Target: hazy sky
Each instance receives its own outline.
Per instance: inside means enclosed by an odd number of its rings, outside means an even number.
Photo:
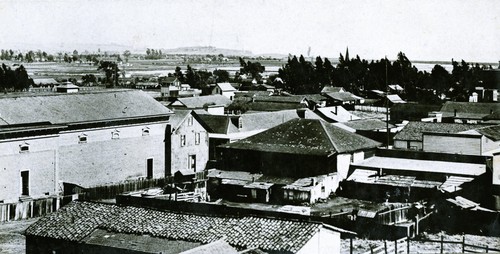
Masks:
[[[161,1],[111,0],[48,0],[44,1],[2,0],[0,4],[0,49],[17,45],[39,45],[42,50],[46,47],[69,50],[77,44],[118,44],[138,48],[173,48],[187,46],[213,46],[223,48],[250,50],[254,53],[306,54],[310,46],[312,55],[336,57],[348,47],[351,55],[359,54],[361,58],[378,59],[385,57],[395,58],[397,52],[402,51],[412,60],[438,60],[463,59],[467,61],[483,61],[498,62],[500,58],[500,0],[441,0],[437,1],[397,0],[380,1],[374,0],[319,0],[315,1],[295,0],[187,0],[178,1],[166,0]]]

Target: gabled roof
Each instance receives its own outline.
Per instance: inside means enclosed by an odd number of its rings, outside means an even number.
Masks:
[[[328,121],[329,122],[346,122],[359,119],[361,118],[357,116],[352,114],[351,113],[340,106],[333,106],[331,107],[321,107],[316,109],[320,116],[322,116],[324,120]]]
[[[388,87],[392,90],[398,91],[402,91],[404,90],[400,85],[396,84],[392,85],[388,85]]]
[[[29,95],[9,97],[0,97],[0,116],[3,121],[9,124],[17,124],[47,121],[53,124],[62,124],[69,123],[98,121],[129,118],[170,114],[171,111],[143,92],[138,90],[99,90],[97,91],[66,94],[55,93],[47,95]]]
[[[185,107],[191,109],[198,109],[202,108],[206,105],[229,106],[227,105],[231,104],[231,100],[225,96],[217,94],[218,95],[213,95],[201,96],[181,98],[177,98],[177,100],[169,104],[173,107],[178,106]]]
[[[346,92],[346,90],[342,87],[326,86],[321,90],[321,93],[331,93]]]
[[[323,100],[326,100],[327,99],[324,95],[320,94],[306,94],[304,95],[306,99],[306,100],[315,102],[317,103]]]
[[[238,128],[233,124],[230,117],[225,115],[218,115],[202,114],[198,114],[199,119],[200,117],[201,123],[209,133],[227,134],[232,133],[238,132]]]
[[[230,83],[226,82],[222,83],[217,83],[216,86],[217,86],[224,92],[236,91],[238,90],[234,88]]]
[[[477,125],[466,124],[452,123],[444,123],[422,122],[409,122],[399,133],[394,136],[394,140],[405,140],[422,141],[422,135],[424,132],[445,133],[457,133],[477,128]]]
[[[494,126],[484,127],[476,129],[476,131],[485,136],[489,138],[494,141],[499,141],[500,139],[500,125],[496,125]]]
[[[35,77],[37,78],[32,78],[35,85],[43,85],[60,84],[53,78],[41,78]]]
[[[443,117],[454,116],[456,110],[458,118],[474,118],[481,119],[484,117],[493,113],[500,112],[500,103],[483,103],[461,102],[454,102],[448,101],[442,106],[441,110],[443,113]]]
[[[220,240],[209,243],[180,253],[181,254],[200,254],[219,253],[232,254],[236,254],[241,253],[227,243],[224,239],[220,239]]]
[[[360,97],[353,94],[349,92],[334,92],[330,93],[325,93],[325,96],[337,101],[355,101],[363,99],[363,98]]]
[[[172,127],[174,130],[177,129],[188,116],[191,115],[192,111],[193,110],[188,110],[176,109],[175,111],[174,109],[174,114],[171,115],[169,119],[169,122]]]
[[[319,155],[329,155],[335,153],[343,153],[366,149],[374,148],[380,145],[380,143],[332,125],[322,120],[306,119],[294,119],[265,131],[245,139],[232,143],[221,146],[232,149],[239,149],[260,151],[286,153]]]
[[[222,238],[233,247],[240,248],[259,248],[265,251],[284,252],[297,252],[324,226],[320,223],[285,220],[247,216],[237,217],[200,215],[176,213],[129,206],[120,206],[109,204],[73,201],[56,212],[46,215],[28,227],[25,233],[28,236],[35,236],[72,241],[80,241],[97,229],[102,229],[114,233],[145,235],[173,240],[181,240],[206,244],[215,242]],[[331,230],[336,230],[335,228],[327,227]]]

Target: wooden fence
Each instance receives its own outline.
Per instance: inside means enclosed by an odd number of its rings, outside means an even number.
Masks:
[[[387,111],[388,110],[384,107],[381,107],[365,105],[355,105],[355,110],[360,111],[377,112],[386,113]],[[389,111],[390,113],[390,108]]]
[[[37,199],[20,201],[16,203],[10,203],[0,204],[0,222],[18,220],[38,217],[50,213],[57,211],[59,208],[72,201],[79,198],[78,194],[73,195],[63,196],[56,196]]]
[[[440,240],[422,239],[417,239],[403,238],[396,240],[392,242],[388,241],[384,241],[384,244],[377,247],[370,246],[370,251],[364,253],[364,254],[383,253],[399,253],[403,252],[405,246],[406,248],[406,253],[410,254],[411,245],[412,243],[416,244],[417,243],[439,243],[440,247],[439,246],[440,253],[456,253],[456,249],[448,250],[445,248],[445,244],[455,244],[461,246],[461,253],[479,253],[500,252],[500,249],[495,248],[485,245],[478,245],[466,243],[465,235],[462,237],[462,241],[453,241],[445,240],[443,235]],[[351,252],[352,254],[352,247]]]
[[[86,200],[91,200],[114,199],[118,195],[127,192],[136,191],[141,189],[145,189],[157,187],[164,187],[166,182],[164,177],[157,179],[142,179],[131,181],[124,182],[116,184],[103,186],[98,186],[84,189],[79,191],[80,198]]]

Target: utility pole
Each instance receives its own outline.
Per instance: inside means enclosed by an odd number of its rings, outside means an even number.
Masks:
[[[387,141],[387,146],[386,144],[387,149],[389,149],[390,135],[389,122],[389,101],[388,97],[389,93],[388,82],[388,78],[387,61],[388,63],[387,57],[385,57],[385,61],[386,81],[385,87],[386,85],[386,100],[385,104],[386,108],[386,123]]]

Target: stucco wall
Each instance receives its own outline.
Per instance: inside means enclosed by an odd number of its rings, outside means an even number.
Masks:
[[[171,134],[171,173],[174,174],[179,170],[183,175],[187,175],[202,171],[205,169],[209,157],[208,138],[208,133],[196,119],[193,119],[193,123],[190,127],[187,120],[182,123],[180,127]],[[189,155],[196,155],[196,170],[189,169],[188,160]],[[200,140],[199,144],[195,144],[196,133],[200,133]],[[185,145],[181,147],[181,135],[185,135]]]
[[[338,155],[337,156],[337,169],[339,181],[346,179],[348,175],[349,168],[351,161],[351,154],[340,154]]]
[[[481,139],[482,138],[478,137],[451,136],[431,135],[424,134],[423,139],[423,150],[427,152],[434,152],[453,153],[473,155],[481,155]]]
[[[326,228],[321,228],[318,233],[317,233],[296,253],[301,254],[315,253],[322,254],[340,254],[341,244],[340,233]]]

